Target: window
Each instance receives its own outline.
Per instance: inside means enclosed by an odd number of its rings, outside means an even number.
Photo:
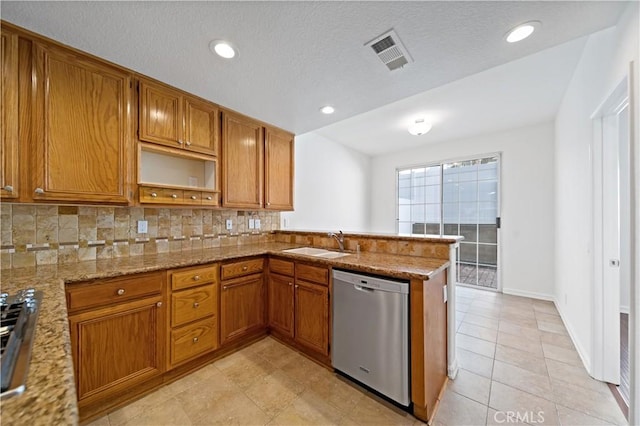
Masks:
[[[499,155],[399,169],[397,169],[397,232],[402,235],[461,235],[465,238],[460,244],[458,256],[458,282],[488,287],[497,288],[497,269],[498,257],[497,218],[499,214]]]

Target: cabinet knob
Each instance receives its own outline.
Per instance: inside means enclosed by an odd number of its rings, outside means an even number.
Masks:
[[[177,199],[177,195],[176,194],[172,194],[171,197],[173,199]]]
[[[193,200],[196,200],[198,198],[194,195],[193,194],[190,198]]]
[[[299,285],[295,285],[295,288],[299,288]]]
[[[124,295],[125,293],[125,289],[120,288],[120,289],[117,290],[117,294],[120,295]]]
[[[194,275],[196,276],[193,276],[193,279],[194,281],[198,281],[202,278],[198,275]]]
[[[162,306],[162,302],[157,302],[156,305],[157,307],[161,307]]]
[[[190,141],[186,141],[186,145],[189,146],[191,145],[191,142]]]
[[[248,269],[248,267],[247,266],[243,266],[242,269],[243,271],[247,271]]]
[[[198,308],[199,307],[199,303],[198,302],[194,302],[193,305],[194,308]]]
[[[211,196],[207,196],[206,199],[208,200],[212,200],[212,197]]]
[[[43,194],[45,193],[44,189],[40,188],[36,188],[35,191],[36,194]]]
[[[289,282],[288,285],[291,286],[292,286],[292,282]]]
[[[199,339],[197,338],[199,337],[194,337],[193,339],[193,343],[197,343]]]
[[[223,286],[223,290],[227,290],[227,286]]]
[[[269,205],[272,203],[268,202],[266,204],[267,206],[271,206]]]
[[[9,185],[5,185],[3,189],[8,192],[13,192],[14,189],[13,186]]]
[[[181,145],[183,144],[183,141],[182,140],[178,140],[177,143]]]
[[[153,192],[149,195],[152,195],[150,196],[154,198],[157,197],[157,193],[155,192]]]

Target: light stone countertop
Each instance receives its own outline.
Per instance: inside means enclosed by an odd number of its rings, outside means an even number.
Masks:
[[[43,300],[38,322],[27,382],[27,389],[23,394],[0,402],[0,422],[7,424],[52,425],[74,425],[78,423],[78,417],[64,285],[68,283],[202,264],[245,257],[269,254],[301,261],[312,261],[319,264],[400,278],[427,280],[450,265],[448,260],[364,252],[351,254],[341,258],[327,259],[281,252],[300,245],[284,243],[264,243],[256,244],[100,260],[58,265],[46,265],[30,268],[0,270],[0,285],[3,292],[12,293],[23,288],[32,287],[43,292]]]

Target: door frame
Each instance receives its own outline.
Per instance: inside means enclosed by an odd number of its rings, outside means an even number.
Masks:
[[[626,190],[630,203],[632,203],[632,172],[631,168],[633,153],[631,149],[633,137],[633,117],[631,75],[625,76],[606,97],[591,116],[593,128],[593,140],[590,148],[593,185],[592,198],[592,242],[593,246],[592,309],[592,320],[591,375],[596,379],[616,384],[620,383],[620,288],[619,281],[615,288],[606,288],[605,277],[606,272],[604,247],[606,242],[604,221],[606,221],[605,206],[608,201],[603,186],[605,167],[603,157],[606,141],[610,134],[604,121],[626,107],[629,115],[628,134],[626,142],[617,137],[616,148],[620,153],[621,142],[627,144],[625,148],[629,154],[627,167],[629,181]],[[636,313],[633,301],[634,289],[633,277],[631,275],[630,290],[630,319]],[[621,232],[632,232],[633,227],[630,222]],[[634,362],[631,355],[631,374],[634,372]],[[632,340],[630,346],[630,355],[634,353]],[[633,261],[628,265],[621,266],[633,268]],[[635,238],[631,233],[631,247]],[[633,255],[633,249],[629,246],[630,254]],[[631,378],[632,388],[635,381]],[[625,226],[621,222],[618,226]],[[623,257],[621,252],[618,257]],[[618,133],[620,128],[616,126]]]

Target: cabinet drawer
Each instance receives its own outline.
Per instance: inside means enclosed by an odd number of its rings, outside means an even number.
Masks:
[[[194,288],[173,293],[171,297],[171,321],[172,327],[178,326],[215,314],[217,310],[217,298],[218,293],[217,289],[218,283],[210,284]]]
[[[171,331],[170,363],[174,365],[182,362],[215,349],[218,348],[217,317],[211,317],[206,319],[179,329]]]
[[[201,203],[202,205],[213,206],[218,206],[219,204],[219,194],[217,193],[203,192],[201,194]]]
[[[184,198],[184,204],[202,205],[202,192],[198,191],[196,191],[184,190],[183,194]]]
[[[184,191],[179,189],[157,188],[153,187],[141,186],[139,188],[139,199],[141,203],[171,204],[184,204]]]
[[[329,273],[327,268],[323,267],[313,266],[305,264],[296,264],[296,279],[300,279],[304,280],[318,283],[328,285],[328,281]]]
[[[146,274],[110,279],[89,284],[71,285],[66,288],[67,304],[69,311],[73,311],[93,307],[117,303],[145,296],[160,294],[162,290],[163,282],[162,272]]]
[[[294,262],[292,261],[285,260],[273,258],[269,258],[269,271],[276,273],[283,275],[292,276],[294,275]]]
[[[263,271],[264,265],[264,258],[258,258],[226,264],[221,266],[221,279],[224,280],[240,276],[247,275]]]
[[[188,288],[208,283],[213,283],[218,282],[218,264],[214,264],[209,266],[181,269],[171,273],[171,286],[172,290],[176,290]]]

